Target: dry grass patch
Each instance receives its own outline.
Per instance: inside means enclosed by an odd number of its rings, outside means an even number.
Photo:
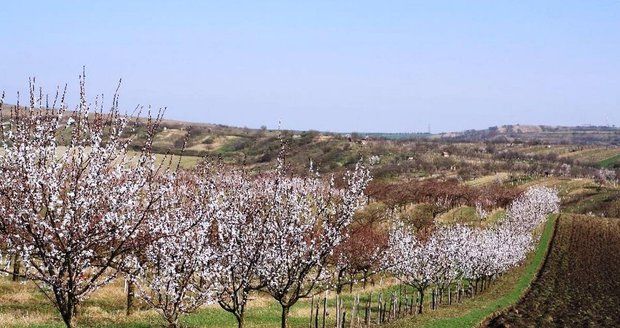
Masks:
[[[0,312],[0,327],[27,327],[35,325],[42,325],[48,323],[52,320],[52,316],[44,313],[24,311],[22,312],[14,312],[8,313],[4,312]]]
[[[478,187],[497,182],[503,182],[509,179],[510,178],[510,174],[506,172],[500,172],[493,175],[489,175],[481,177],[465,182],[465,184],[476,187]]]

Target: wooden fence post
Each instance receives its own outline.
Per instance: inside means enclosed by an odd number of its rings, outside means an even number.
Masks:
[[[319,316],[320,300],[320,296],[319,299],[316,304],[315,317],[314,324],[315,322],[314,328],[319,328]]]
[[[377,324],[381,324],[382,309],[381,304],[382,298],[382,294],[379,294],[378,301],[377,301],[378,303]]]
[[[351,308],[351,321],[349,327],[354,327],[354,323],[356,314],[356,300],[357,296],[356,295],[353,299],[353,302]],[[344,324],[343,327],[344,328]]]
[[[323,301],[323,306],[322,323],[322,328],[325,328],[326,320],[327,302],[327,297],[325,297]]]
[[[336,309],[335,314],[336,324],[336,328],[340,328],[340,305],[339,294],[336,294]]]
[[[371,319],[371,315],[372,315],[371,311],[372,297],[372,292],[371,292],[367,301],[366,307],[365,318],[365,325],[369,326]]]
[[[310,316],[310,325],[309,323],[310,328],[312,328],[313,320],[314,304],[314,297],[313,295],[311,299]]]

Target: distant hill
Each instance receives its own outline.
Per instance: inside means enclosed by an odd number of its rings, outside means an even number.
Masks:
[[[620,128],[605,126],[558,126],[536,125],[520,125],[508,125],[496,126],[480,130],[470,130],[454,132],[444,132],[435,134],[427,133],[393,133],[371,132],[355,132],[340,135],[383,139],[392,140],[429,139],[462,142],[485,142],[508,143],[534,143],[547,144],[620,145]]]
[[[528,125],[505,125],[492,127],[484,130],[469,130],[461,132],[455,132],[443,133],[432,136],[435,138],[447,139],[456,141],[487,142],[507,142],[511,143],[518,142],[562,144],[587,144],[610,145],[620,145],[620,128],[605,126],[576,126],[572,127],[562,126]]]
[[[204,156],[217,157],[229,163],[242,164],[259,169],[272,167],[284,140],[288,149],[287,162],[301,172],[306,172],[311,161],[324,172],[334,172],[353,165],[361,158],[375,157],[381,163],[375,167],[375,176],[390,177],[400,175],[411,177],[444,175],[449,176],[455,175],[473,177],[505,171],[550,172],[557,171],[562,164],[569,164],[581,175],[591,174],[595,168],[604,167],[614,169],[620,167],[620,129],[613,127],[557,127],[534,125],[509,125],[479,130],[435,134],[421,133],[396,133],[364,132],[338,133],[315,131],[272,130],[265,128],[257,129],[206,123],[196,123],[173,120],[163,120],[156,131],[153,142],[153,150],[157,153],[183,154],[188,163],[194,163]],[[142,118],[125,130],[124,137],[133,139],[132,150],[140,150],[147,136]],[[5,105],[2,112],[5,120],[12,105]]]
[[[299,135],[306,134],[358,139],[374,139],[397,140],[426,139],[462,142],[526,143],[555,144],[609,145],[620,146],[620,128],[613,126],[559,126],[537,125],[509,125],[495,126],[480,130],[470,130],[451,132],[444,132],[435,134],[420,132],[359,132],[341,133],[310,130],[306,131],[286,130],[291,133]],[[278,135],[278,131],[272,130],[230,126],[218,124],[199,122],[189,122],[177,120],[165,119],[162,123],[162,127],[180,131],[190,129],[195,132],[199,131],[208,134],[244,137],[253,136],[268,136],[273,137]],[[161,141],[172,143],[179,138],[178,133],[170,131],[160,136]],[[204,137],[204,146],[196,146],[195,150],[208,150],[214,148],[209,144],[217,142]],[[3,112],[7,112],[15,105],[5,104]]]

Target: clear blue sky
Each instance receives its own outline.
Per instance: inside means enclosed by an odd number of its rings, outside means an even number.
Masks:
[[[5,1],[0,6],[0,90],[5,90],[12,101],[17,90],[27,91],[27,78],[35,75],[48,89],[67,81],[74,95],[82,65],[87,67],[89,91],[110,94],[122,76],[121,105],[131,110],[137,103],[169,107],[167,118],[253,127],[264,125],[274,128],[281,119],[285,128],[342,131],[371,131],[400,132],[425,131],[430,123],[433,132],[460,130],[506,124],[620,124],[620,1],[474,1],[452,2],[424,1],[216,1]]]

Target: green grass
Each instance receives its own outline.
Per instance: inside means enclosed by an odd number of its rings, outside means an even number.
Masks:
[[[16,283],[5,277],[0,280],[0,327],[12,327],[61,328],[65,326],[56,311],[32,283]],[[120,327],[126,328],[165,327],[164,322],[154,310],[138,309],[130,316],[126,316],[124,312],[125,301],[122,281],[116,280],[111,285],[107,286],[96,292],[80,307],[77,322],[79,327],[116,328]],[[265,294],[254,294],[246,312],[246,327],[278,327],[280,323],[280,314],[281,309],[278,303]],[[209,327],[227,327],[234,328],[237,324],[233,315],[223,310],[217,305],[212,305],[200,309],[195,313],[187,315],[181,317],[182,327],[188,328]],[[398,285],[393,284],[394,280],[390,279],[383,287],[378,285],[365,290],[359,286],[354,288],[353,293],[344,292],[341,296],[344,302],[349,308],[355,294],[360,294],[360,299],[363,303],[372,291],[374,300],[379,292],[385,295],[398,289]],[[299,301],[291,310],[289,319],[290,327],[295,328],[308,327],[311,300],[305,299]],[[328,325],[335,325],[334,319],[335,293],[330,291],[327,304],[329,314],[326,319]]]
[[[554,225],[557,218],[554,214],[549,219],[544,227],[539,244],[523,265],[502,276],[483,293],[462,303],[442,308],[435,311],[428,311],[422,315],[396,321],[387,327],[401,327],[476,327],[486,319],[503,310],[515,305],[526,292],[532,282],[542,266],[548,250],[550,242],[553,236]]]
[[[481,220],[477,214],[475,208],[468,206],[462,206],[453,209],[441,215],[437,220],[442,223],[445,224],[462,223],[460,224],[472,223],[479,224]]]
[[[620,154],[618,154],[616,155],[603,160],[598,163],[599,166],[605,168],[616,167],[614,166],[620,165]]]

